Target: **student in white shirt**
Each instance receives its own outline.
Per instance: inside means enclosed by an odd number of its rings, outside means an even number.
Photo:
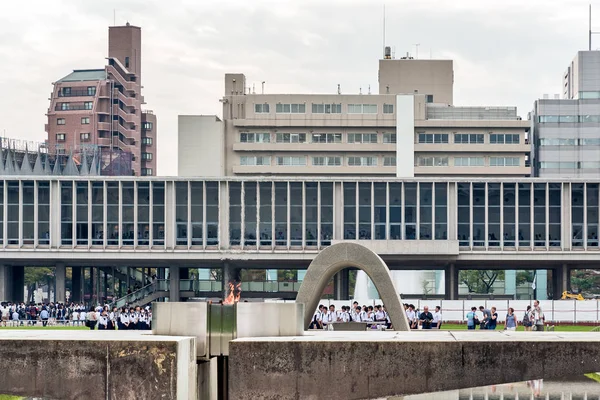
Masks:
[[[79,313],[77,309],[75,309],[72,313],[71,315],[72,317],[73,326],[79,325]]]
[[[119,315],[118,324],[118,329],[121,330],[125,330],[129,329],[130,320],[129,315],[126,309],[124,308],[123,307]]]
[[[414,329],[416,314],[414,310],[414,306],[410,305],[409,305],[407,310],[406,311],[406,316],[409,323],[410,328],[413,329]]]
[[[434,329],[440,329],[442,322],[441,306],[437,306],[435,307],[435,311],[433,314],[433,318],[431,328]]]
[[[79,318],[80,324],[85,325],[87,314],[85,310],[86,309],[82,309],[79,313]]]
[[[98,318],[98,322],[97,327],[98,325],[98,330],[107,330],[108,328],[108,323],[109,321],[107,313],[104,309]]]
[[[363,306],[362,312],[361,310],[359,318],[360,322],[369,322],[368,311],[368,310],[367,306]]]

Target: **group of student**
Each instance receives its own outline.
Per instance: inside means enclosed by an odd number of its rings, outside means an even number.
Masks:
[[[428,306],[424,306],[422,312],[418,311],[413,304],[404,304],[405,311],[410,329],[440,329],[442,325],[442,315],[440,306],[436,306],[434,313],[430,312]]]
[[[326,329],[330,328],[332,324],[338,323],[357,322],[362,322],[375,328],[378,326],[384,326],[388,329],[392,329],[391,321],[384,305],[368,306],[364,305],[361,307],[357,301],[354,301],[352,307],[348,306],[342,306],[340,310],[336,310],[335,305],[330,305],[329,308],[322,304],[318,308],[314,315],[309,328],[312,329]]]
[[[152,321],[152,312],[150,307],[141,308],[140,306],[132,307],[128,309],[124,307],[119,310],[115,306],[111,311],[108,306],[96,308],[90,322],[87,326],[92,330],[96,329],[101,330],[150,330]]]
[[[520,322],[513,307],[509,307],[505,320],[505,330],[514,331],[518,328],[519,324],[523,326],[525,331],[531,331],[533,330],[540,331],[544,330],[545,317],[538,300],[535,300],[533,306],[528,305]],[[467,328],[470,330],[478,328],[480,329],[495,330],[498,323],[498,315],[496,307],[492,307],[488,309],[480,305],[478,314],[477,307],[472,307],[470,312],[466,314],[467,324]]]
[[[44,326],[64,325],[85,326],[91,329],[106,330],[151,330],[152,312],[151,307],[124,307],[119,310],[116,306],[111,309],[108,305],[88,308],[81,304],[72,303],[68,305],[60,303],[31,304],[4,302],[0,304],[0,326],[15,326],[36,325],[40,323]]]

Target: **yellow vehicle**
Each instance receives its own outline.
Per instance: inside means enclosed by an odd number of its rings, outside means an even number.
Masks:
[[[564,291],[561,298],[562,300],[566,299],[585,300],[581,293],[577,294],[577,295]]]

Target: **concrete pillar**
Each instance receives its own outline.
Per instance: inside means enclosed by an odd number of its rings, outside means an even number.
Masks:
[[[446,288],[445,293],[446,299],[451,300],[458,300],[458,269],[455,264],[449,264],[445,270],[445,282]]]
[[[65,303],[66,299],[66,268],[63,262],[55,265],[55,275],[56,289],[55,298],[56,302],[61,303]]]
[[[334,295],[336,300],[349,300],[349,269],[345,268],[339,272],[334,276]]]
[[[11,301],[15,302],[19,302],[19,303],[24,301],[24,267],[20,266],[12,266],[11,269],[11,287],[12,285],[11,294]]]
[[[539,300],[547,300],[548,298],[547,277],[548,271],[544,269],[536,272],[537,276],[536,283],[536,298]]]
[[[553,272],[553,286],[554,298],[555,300],[560,299],[563,291],[569,291],[570,287],[570,271],[566,263],[556,268]]]
[[[13,288],[10,284],[11,280],[10,267],[4,265],[0,265],[0,302],[7,301],[11,300],[12,296],[11,290]]]
[[[229,287],[229,283],[241,283],[240,270],[236,268],[226,261],[223,265],[222,281],[223,295],[223,299],[227,298],[230,292]]]
[[[178,266],[170,266],[169,269],[169,301],[176,302],[180,301],[180,270]]]
[[[71,297],[72,301],[77,303],[81,302],[82,298],[83,298],[82,293],[82,267],[72,267],[72,276],[71,293]]]
[[[197,368],[198,374],[198,380],[197,378],[198,385],[197,394],[199,399],[214,400],[218,399],[217,391],[218,383],[217,357],[213,357],[209,361],[198,362]]]
[[[506,270],[505,273],[505,294],[510,295],[516,295],[516,270]]]

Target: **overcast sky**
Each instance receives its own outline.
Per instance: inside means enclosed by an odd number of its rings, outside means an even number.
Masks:
[[[249,86],[266,80],[265,93],[334,93],[339,82],[343,93],[358,93],[360,87],[377,91],[377,64],[382,52],[382,11],[384,2],[379,0],[159,0],[98,1],[58,0],[3,1],[0,8],[0,136],[40,141],[45,140],[44,124],[53,82],[68,74],[72,69],[103,68],[107,52],[107,27],[112,24],[115,9],[117,26],[127,22],[142,27],[142,80],[147,107],[158,115],[158,174],[174,176],[177,172],[177,114],[221,114],[219,99],[223,94],[223,75],[228,72],[245,72]],[[561,75],[578,50],[587,50],[588,0],[386,0],[386,44],[394,47],[397,58],[408,51],[414,56],[419,42],[419,58],[450,58],[455,61],[455,105],[516,105],[521,116],[526,117],[535,99],[545,94],[560,93]],[[597,0],[593,14],[595,30],[600,31],[600,4]],[[599,34],[593,48],[600,48]]]

